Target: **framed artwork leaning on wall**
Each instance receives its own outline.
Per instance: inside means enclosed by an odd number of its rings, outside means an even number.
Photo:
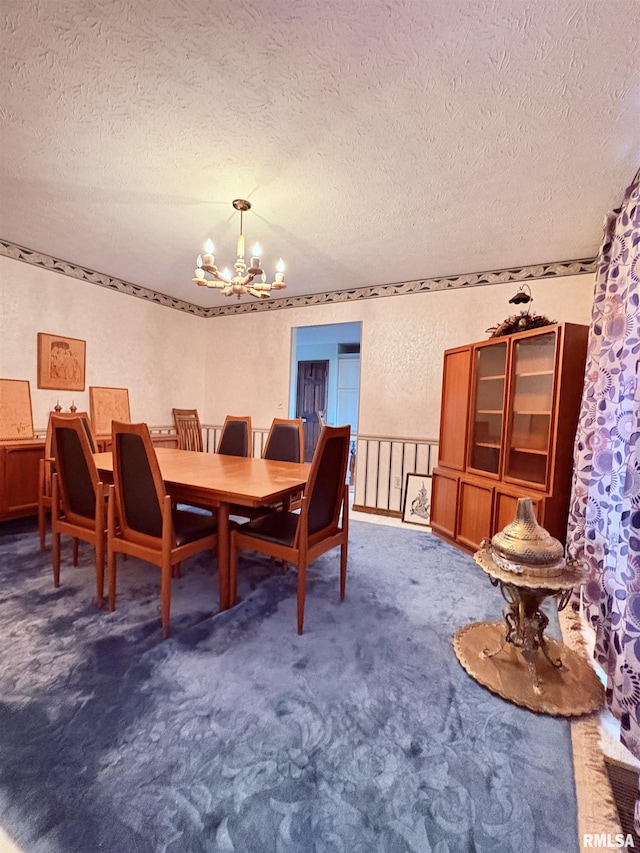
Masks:
[[[30,384],[28,380],[0,379],[0,440],[21,439],[32,439],[34,435],[30,391]]]
[[[112,421],[130,422],[130,414],[128,389],[124,388],[89,386],[90,416],[95,436],[110,436],[112,429]]]
[[[432,479],[431,475],[412,473],[408,473],[406,477],[403,508],[402,521],[423,526],[430,526],[431,499]]]

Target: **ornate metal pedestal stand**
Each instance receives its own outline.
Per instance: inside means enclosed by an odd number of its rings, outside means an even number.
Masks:
[[[475,623],[461,629],[454,637],[454,650],[461,664],[474,679],[502,697],[534,711],[565,716],[581,715],[595,710],[603,704],[604,690],[592,667],[586,660],[559,642],[544,635],[549,621],[541,606],[545,600],[555,598],[558,610],[562,610],[568,603],[572,590],[583,580],[581,567],[574,563],[555,560],[560,568],[555,574],[540,567],[509,563],[493,544],[483,543],[483,547],[474,555],[474,559],[489,576],[492,584],[499,587],[507,605],[504,610],[504,623]],[[547,533],[536,524],[536,528],[548,537]]]

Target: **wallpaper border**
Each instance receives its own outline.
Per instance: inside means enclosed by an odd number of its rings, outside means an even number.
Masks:
[[[575,275],[596,272],[596,258],[584,259],[516,267],[500,270],[356,288],[302,296],[230,304],[218,307],[206,308],[70,263],[0,239],[0,255],[4,256],[158,304],[162,306],[205,318],[320,305],[444,290]]]

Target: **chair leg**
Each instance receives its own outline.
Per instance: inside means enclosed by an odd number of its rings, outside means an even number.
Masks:
[[[105,544],[103,536],[98,536],[95,548],[96,570],[96,601],[97,607],[101,608],[103,606],[105,565],[104,564],[105,560],[104,547]]]
[[[168,638],[169,634],[170,610],[171,584],[171,580],[172,568],[169,561],[169,555],[163,555],[163,559],[161,569],[161,609],[162,635],[163,639]]]
[[[52,505],[51,516],[52,538],[52,562],[54,581],[54,588],[60,587],[60,534],[57,525],[59,515],[58,486],[57,475],[54,474],[52,481]]]
[[[108,583],[109,611],[115,611],[117,574],[117,556],[115,551],[110,546],[108,549],[107,565]]]
[[[54,583],[54,587],[57,588],[60,586],[60,536],[59,532],[52,530],[52,562]]]
[[[340,599],[344,600],[345,597],[346,583],[347,561],[348,545],[346,541],[341,545],[340,558]]]
[[[40,547],[40,551],[45,550],[46,546],[46,515],[44,503],[45,479],[45,465],[47,464],[44,459],[39,460],[38,479],[38,524]]]
[[[79,546],[79,541],[77,537],[73,537],[73,566],[78,566]]]
[[[229,562],[229,606],[232,607],[235,605],[237,596],[238,572],[238,549],[233,531],[230,537]]]
[[[107,561],[108,591],[109,611],[115,611],[117,571],[117,557],[113,545],[116,533],[116,518],[114,486],[112,484],[108,490],[107,513]]]
[[[297,627],[299,636],[303,633],[303,627],[305,600],[306,588],[306,565],[301,560],[298,566],[297,593]]]
[[[38,511],[38,525],[40,546],[40,550],[43,551],[46,549],[46,512],[43,504],[39,502]]]

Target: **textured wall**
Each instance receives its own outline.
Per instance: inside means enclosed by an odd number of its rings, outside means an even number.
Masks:
[[[486,329],[516,312],[508,302],[518,286],[508,284],[316,306],[250,315],[223,317],[213,319],[206,340],[207,363],[220,365],[231,376],[237,372],[233,364],[238,362],[238,341],[244,352],[242,382],[216,382],[213,375],[206,392],[207,418],[216,423],[225,415],[225,401],[230,413],[251,414],[256,425],[267,425],[273,416],[280,414],[279,403],[286,409],[289,389],[289,366],[291,355],[291,329],[296,326],[362,321],[360,416],[359,430],[361,434],[434,438],[438,436],[442,357],[443,349],[487,338]],[[589,324],[593,289],[593,275],[580,275],[531,283],[534,311],[557,320]]]
[[[517,289],[514,283],[334,304],[209,319],[195,317],[80,282],[57,273],[0,257],[0,377],[30,379],[35,428],[45,427],[47,414],[58,398],[66,411],[73,398],[79,409],[88,407],[88,394],[38,390],[36,379],[36,335],[40,330],[87,340],[87,385],[129,387],[132,418],[160,426],[171,422],[171,407],[198,407],[204,422],[221,423],[227,413],[251,415],[255,426],[268,426],[274,416],[286,415],[289,395],[292,327],[362,320],[360,432],[364,434],[433,438],[438,434],[442,352],[446,348],[486,338],[485,329],[515,312],[507,302]],[[589,322],[593,288],[592,274],[532,282],[534,310],[560,321]]]
[[[69,277],[5,258],[0,257],[0,378],[30,379],[34,427],[38,429],[46,427],[48,414],[58,398],[65,412],[73,400],[79,410],[89,410],[88,385],[128,387],[132,420],[146,420],[151,426],[171,423],[171,407],[202,406],[204,373],[202,357],[204,333],[208,321],[80,282]],[[86,384],[84,393],[37,389],[37,332],[47,332],[86,340]]]

